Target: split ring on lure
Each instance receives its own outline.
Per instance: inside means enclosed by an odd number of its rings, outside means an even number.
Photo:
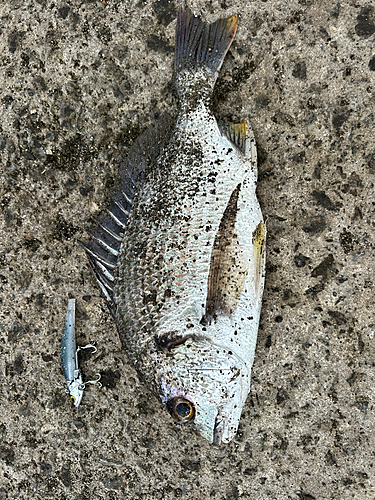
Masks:
[[[101,377],[100,374],[96,374],[98,378],[96,380],[83,383],[81,373],[78,364],[78,351],[83,349],[92,348],[94,354],[97,350],[96,347],[90,344],[83,347],[76,348],[75,329],[75,299],[69,299],[67,312],[63,331],[63,335],[61,345],[61,361],[63,372],[67,382],[67,390],[75,407],[78,407],[81,402],[84,390],[87,384],[97,384],[100,388],[101,385],[99,381]]]

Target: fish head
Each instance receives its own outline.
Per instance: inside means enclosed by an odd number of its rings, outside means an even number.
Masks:
[[[217,445],[230,442],[236,434],[243,407],[249,390],[250,382],[250,371],[244,362],[236,354],[226,347],[215,344],[208,339],[194,340],[190,339],[170,352],[163,360],[157,373],[157,380],[161,397],[166,404],[173,417],[180,422],[192,422],[196,431],[210,442]]]

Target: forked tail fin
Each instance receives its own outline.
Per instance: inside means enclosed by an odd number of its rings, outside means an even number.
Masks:
[[[177,90],[180,95],[188,91],[192,84],[197,78],[197,73],[201,73],[203,78],[212,90],[225,56],[231,44],[236,32],[238,23],[238,16],[233,16],[228,18],[220,19],[211,24],[206,25],[199,17],[195,17],[190,10],[181,8],[178,17],[176,31],[175,64],[175,69],[177,80]]]

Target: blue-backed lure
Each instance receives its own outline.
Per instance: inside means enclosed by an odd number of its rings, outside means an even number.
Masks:
[[[64,325],[61,346],[61,361],[63,372],[67,382],[67,390],[74,405],[76,408],[80,405],[85,387],[88,384],[98,384],[100,387],[100,374],[97,374],[98,380],[83,382],[78,363],[78,354],[79,350],[91,348],[94,354],[97,350],[96,347],[90,344],[83,347],[76,348],[75,329],[75,299],[69,299],[68,304],[68,308]]]

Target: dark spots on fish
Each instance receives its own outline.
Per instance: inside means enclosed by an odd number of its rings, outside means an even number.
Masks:
[[[143,305],[151,304],[156,305],[157,303],[157,292],[156,290],[152,290],[152,291],[145,293],[143,299]]]
[[[314,297],[319,293],[321,293],[324,289],[324,284],[320,284],[309,288],[305,291],[305,295]]]
[[[20,375],[24,372],[25,369],[22,355],[20,355],[15,358],[15,360],[13,366],[14,373],[19,376]]]
[[[363,188],[363,183],[361,179],[356,172],[352,172],[350,176],[348,177],[347,182],[342,186],[341,191],[345,193],[349,192],[351,195],[356,196],[358,195],[358,190],[364,189]]]
[[[358,408],[361,412],[366,413],[367,413],[368,408],[369,404],[369,399],[365,396],[358,396],[355,401],[353,405],[354,406]]]
[[[216,178],[218,174],[218,172],[216,171],[211,171],[208,175],[207,177],[207,181],[213,183],[217,182],[216,181]]]
[[[40,464],[41,473],[44,474],[49,475],[52,473],[52,469],[53,469],[51,464],[44,461],[43,460]]]
[[[334,455],[331,450],[328,450],[328,451],[325,456],[325,461],[326,465],[333,466],[333,465],[337,465],[337,461]]]
[[[306,80],[307,74],[306,66],[306,62],[304,61],[297,61],[294,66],[293,70],[292,71],[292,76],[297,79],[304,80]]]
[[[281,315],[277,315],[275,318],[275,322],[277,323],[281,323],[283,321],[283,317]]]
[[[165,350],[170,351],[175,348],[181,346],[186,343],[187,340],[191,339],[195,339],[197,337],[194,335],[182,335],[177,332],[169,332],[159,336],[154,335],[154,341],[158,349],[165,351]]]
[[[308,223],[303,226],[302,229],[305,232],[311,234],[317,234],[321,232],[325,229],[327,225],[326,225],[324,217],[319,217],[317,218],[312,220]]]
[[[266,340],[265,345],[266,348],[270,348],[272,345],[272,336],[270,335],[268,335]]]
[[[1,100],[1,101],[5,106],[9,106],[14,100],[12,96],[11,95],[8,95],[4,96]]]
[[[310,259],[307,257],[301,254],[299,254],[294,257],[294,261],[297,267],[304,267],[306,264]]]
[[[367,38],[371,36],[375,31],[375,24],[372,18],[372,12],[373,8],[369,5],[366,5],[361,8],[361,10],[357,18],[357,23],[355,27],[355,31],[357,35],[363,38]]]
[[[146,41],[147,47],[151,50],[165,54],[173,53],[174,51],[174,47],[155,35],[150,35],[148,39]]]
[[[370,60],[368,64],[369,70],[371,71],[375,71],[375,56],[373,56]]]
[[[120,372],[118,371],[113,371],[112,369],[108,369],[101,372],[100,373],[101,376],[100,381],[102,385],[102,386],[106,387],[110,389],[115,389],[119,380],[120,380],[121,376]]]

